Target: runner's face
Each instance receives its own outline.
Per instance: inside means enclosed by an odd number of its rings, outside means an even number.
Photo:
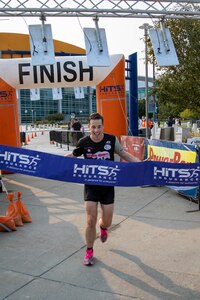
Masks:
[[[102,123],[102,120],[100,119],[96,120],[90,120],[89,124],[90,134],[91,139],[96,142],[101,141],[103,137],[103,131],[104,127]]]

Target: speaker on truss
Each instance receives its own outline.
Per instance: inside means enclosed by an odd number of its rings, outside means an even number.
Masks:
[[[110,60],[107,43],[105,29],[99,29],[97,32],[97,29],[91,28],[84,28],[84,33],[86,52],[88,64],[90,66],[101,66],[103,67],[110,66]]]
[[[170,32],[169,28],[166,28],[161,22],[161,28],[159,29],[149,29],[149,33],[153,48],[156,59],[158,66],[169,66],[178,65],[179,61],[176,52],[173,42]]]
[[[55,57],[53,41],[51,27],[50,23],[46,25],[42,24],[43,25],[29,25],[29,33],[30,45],[31,53],[32,65],[36,66],[39,65],[50,65],[55,63]]]
[[[84,99],[84,88],[82,87],[74,87],[75,100],[76,99]]]
[[[63,99],[62,94],[62,88],[52,88],[53,101],[54,100],[62,100]]]
[[[40,89],[36,88],[37,89],[30,89],[30,99],[31,101],[35,101],[40,100]]]

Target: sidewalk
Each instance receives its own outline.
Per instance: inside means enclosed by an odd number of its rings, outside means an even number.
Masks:
[[[22,191],[23,200],[31,214],[33,222],[17,228],[17,232],[7,233],[0,233],[0,300],[80,300],[119,300],[140,299],[144,300],[159,299],[179,300],[200,299],[200,212],[187,212],[199,209],[198,205],[190,202],[173,191],[165,187],[136,187],[132,188],[122,187],[116,187],[115,211],[112,227],[109,231],[109,240],[103,245],[97,237],[94,249],[95,259],[95,265],[91,267],[84,266],[82,262],[85,251],[84,229],[85,223],[85,212],[83,200],[83,185],[49,180],[17,174],[10,174],[3,177],[6,188],[10,191]],[[43,135],[39,134],[25,148],[62,155],[67,154],[67,147],[60,148],[55,145],[50,145],[47,132]],[[0,213],[4,215],[7,204],[5,193],[0,193]]]

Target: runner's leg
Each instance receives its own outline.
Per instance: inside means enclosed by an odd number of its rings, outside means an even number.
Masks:
[[[99,221],[99,225],[103,228],[107,228],[111,226],[112,222],[114,207],[114,203],[110,204],[106,204],[108,205],[102,204],[101,205],[101,217]]]
[[[94,244],[94,242],[96,238],[96,231],[97,213],[98,215],[97,207],[98,203],[96,202],[89,201],[85,201],[86,212],[87,216],[85,235],[86,240],[87,248],[92,248]]]

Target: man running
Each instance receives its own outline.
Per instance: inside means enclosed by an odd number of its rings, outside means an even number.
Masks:
[[[87,218],[85,234],[86,243],[87,247],[84,262],[85,265],[94,265],[93,255],[94,253],[93,248],[96,237],[96,227],[98,211],[98,203],[100,203],[101,209],[101,214],[99,221],[100,234],[99,236],[102,243],[106,242],[108,235],[108,229],[111,225],[113,216],[114,204],[114,186],[86,185],[84,187],[84,196]],[[98,113],[92,113],[89,118],[89,125],[90,135],[84,137],[79,140],[77,145],[73,152],[66,156],[77,157],[83,155],[87,159],[99,159],[114,160],[114,153],[116,153],[124,160],[131,162],[139,162],[140,160],[124,150],[120,144],[118,139],[116,136],[104,133],[103,117]]]

